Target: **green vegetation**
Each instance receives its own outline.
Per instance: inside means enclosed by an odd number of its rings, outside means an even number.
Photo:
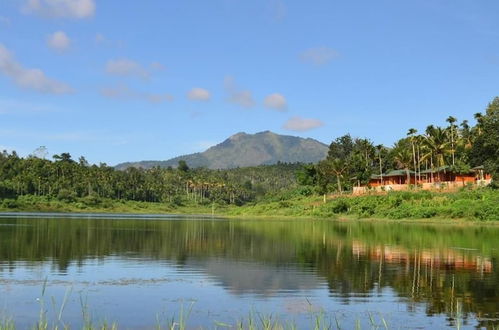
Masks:
[[[438,127],[431,125],[427,127],[424,134],[418,135],[416,130],[412,128],[408,130],[407,137],[403,138],[396,142],[392,148],[388,148],[382,145],[375,146],[369,139],[352,138],[349,134],[338,138],[331,143],[327,158],[311,168],[303,175],[301,183],[310,183],[318,188],[318,193],[326,193],[335,190],[340,193],[351,190],[354,185],[367,185],[372,175],[380,175],[394,169],[404,170],[408,178],[413,177],[420,179],[423,172],[435,173],[450,170],[456,173],[468,173],[472,167],[484,166],[486,171],[496,179],[499,175],[499,97],[496,97],[488,106],[485,114],[478,113],[474,115],[478,123],[472,128],[466,119],[459,126],[455,125],[457,119],[451,116],[447,118],[448,127]]]
[[[381,145],[376,146],[368,139],[352,138],[349,134],[336,139],[330,144],[327,158],[316,164],[291,164],[287,163],[221,170],[202,168],[190,168],[188,162],[179,158],[177,167],[143,169],[134,167],[118,170],[105,164],[91,165],[82,157],[75,161],[68,152],[53,156],[53,161],[45,160],[46,149],[42,146],[27,158],[21,158],[14,152],[0,152],[0,210],[15,211],[129,212],[146,213],[189,213],[276,216],[348,216],[364,218],[424,218],[441,217],[498,220],[498,193],[490,190],[466,191],[445,194],[417,191],[376,196],[350,197],[335,198],[326,203],[326,195],[335,192],[341,195],[356,185],[368,183],[372,175],[394,169],[418,177],[425,171],[432,173],[449,169],[458,173],[468,173],[472,167],[483,165],[495,180],[499,175],[499,96],[490,103],[484,115],[476,113],[477,124],[472,128],[465,119],[459,126],[455,125],[457,119],[451,116],[447,120],[450,126],[443,128],[430,125],[422,136],[414,129],[410,129],[407,137],[400,139],[392,149]],[[240,150],[236,154],[254,145],[253,137],[279,142],[270,153],[282,154],[287,147],[292,154],[315,140],[286,140],[270,132],[263,132],[249,138],[247,134],[237,134],[219,146]],[[214,158],[223,158],[223,152]],[[325,203],[319,203],[320,195]],[[492,187],[498,186],[494,180]]]
[[[487,188],[476,190],[465,190],[454,193],[444,193],[425,191],[392,192],[382,195],[347,196],[337,197],[324,203],[318,198],[308,198],[298,197],[255,204],[242,207],[229,209],[227,214],[241,216],[296,216],[336,218],[343,218],[347,217],[357,219],[365,218],[384,219],[427,219],[431,218],[462,219],[486,221],[499,221],[499,191]]]
[[[310,310],[309,315],[310,321],[307,327],[308,329],[317,330],[343,329],[344,322],[348,324],[355,324],[355,329],[385,329],[387,330],[391,328],[384,316],[378,313],[367,312],[353,320],[344,320],[344,316],[339,313],[329,315],[322,311],[316,311]],[[226,329],[249,330],[295,330],[299,328],[294,321],[279,319],[276,315],[256,313],[250,311],[247,317],[239,320],[233,324],[214,320],[212,325],[207,327],[199,326],[194,327],[197,329]],[[177,319],[174,315],[165,321],[157,319],[154,325],[153,329],[160,330],[181,330],[190,329],[189,323],[189,316],[190,310],[186,312],[182,307]],[[115,322],[110,324],[107,322],[96,323],[86,319],[82,329],[87,330],[116,330],[122,328]],[[43,317],[32,329],[37,330],[48,330],[71,329],[71,325],[65,323],[60,320],[51,326]],[[17,330],[14,321],[10,320],[0,321],[0,330]],[[460,315],[456,312],[456,322],[461,322]],[[311,304],[310,309],[314,308]]]
[[[279,162],[296,163],[314,163],[324,159],[327,154],[327,145],[312,139],[305,139],[299,137],[280,135],[268,131],[252,134],[238,133],[230,137],[221,143],[201,153],[198,153],[176,157],[166,161],[144,161],[132,163],[125,163],[117,165],[116,168],[121,169],[125,169],[129,167],[140,167],[146,169],[152,168],[158,166],[163,168],[172,167],[176,167],[180,160],[186,161],[187,165],[192,168],[196,168],[203,167],[213,169],[223,169],[275,164]]]
[[[161,203],[89,198],[76,198],[70,202],[55,198],[31,196],[21,196],[16,199],[4,199],[0,206],[0,211],[63,212],[129,213],[156,214],[166,213],[173,214],[202,214],[222,216],[253,217],[297,217],[320,218],[385,219],[428,219],[433,218],[458,219],[482,221],[499,221],[499,191],[487,188],[472,190],[465,190],[451,193],[423,191],[390,192],[383,195],[345,196],[338,196],[328,200],[324,203],[322,197],[314,196],[304,197],[300,189],[284,194],[280,194],[260,201],[239,206],[215,203],[211,204],[201,204],[192,202],[180,205]]]

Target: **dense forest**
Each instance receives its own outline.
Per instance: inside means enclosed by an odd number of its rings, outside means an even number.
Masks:
[[[52,160],[46,159],[47,150],[42,146],[26,158],[19,157],[16,152],[3,151],[0,155],[0,197],[5,204],[21,196],[32,195],[68,202],[80,200],[90,205],[105,199],[168,203],[172,205],[181,205],[186,202],[207,205],[212,203],[241,205],[278,196],[323,194],[337,191],[342,192],[350,190],[355,184],[366,184],[371,176],[392,169],[402,169],[417,172],[426,169],[448,166],[457,172],[465,172],[474,166],[483,165],[495,178],[499,177],[499,96],[488,105],[485,113],[475,113],[476,124],[472,126],[466,119],[459,124],[453,116],[447,117],[448,127],[428,126],[422,135],[414,129],[409,129],[407,134],[391,147],[376,145],[366,138],[353,138],[347,135],[335,139],[330,145],[327,158],[317,164],[279,164],[223,170],[213,170],[202,168],[190,169],[182,159],[177,168],[156,168],[149,169],[129,168],[123,171],[115,169],[105,164],[90,165],[83,156],[75,161],[69,153],[54,155]]]

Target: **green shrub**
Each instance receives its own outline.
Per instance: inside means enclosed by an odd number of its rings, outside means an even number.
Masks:
[[[76,195],[73,191],[66,189],[60,189],[58,195],[57,194],[57,199],[61,201],[70,203],[76,201]]]
[[[2,208],[9,209],[14,209],[19,207],[19,204],[16,200],[12,199],[4,199],[2,203]]]
[[[91,194],[81,199],[81,201],[84,205],[89,206],[98,206],[102,201],[102,199],[97,195],[95,194]]]
[[[330,212],[331,212],[334,214],[347,213],[349,209],[349,205],[347,201],[344,199],[337,199],[333,201],[329,207]]]

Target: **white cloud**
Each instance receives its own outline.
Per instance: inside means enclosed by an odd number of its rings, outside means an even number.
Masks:
[[[305,51],[300,55],[301,59],[305,62],[313,64],[318,66],[326,64],[332,60],[339,57],[339,53],[335,50],[328,47],[318,47],[316,48],[312,48]]]
[[[287,102],[285,98],[282,94],[276,93],[267,96],[264,100],[264,105],[269,108],[280,111],[286,111],[287,109]]]
[[[306,131],[323,126],[325,126],[323,122],[317,119],[310,119],[298,117],[293,117],[284,123],[283,128],[287,130],[294,131]]]
[[[152,62],[150,65],[151,70],[160,72],[161,71],[165,71],[166,69],[166,68],[162,63],[155,61],[157,62]]]
[[[0,137],[30,139],[34,141],[39,141],[36,143],[44,144],[49,141],[83,142],[88,142],[109,143],[116,145],[126,143],[123,137],[108,134],[104,132],[94,131],[70,131],[62,132],[46,131],[26,130],[0,129]]]
[[[108,74],[120,76],[133,76],[138,77],[143,79],[147,79],[150,77],[150,73],[140,64],[132,60],[123,58],[121,59],[109,60],[106,65],[105,69]]]
[[[270,0],[269,3],[268,7],[268,11],[272,19],[279,21],[283,20],[287,14],[287,8],[283,0]]]
[[[1,24],[8,27],[11,25],[11,21],[8,17],[2,16],[0,16],[0,24]]]
[[[0,114],[28,114],[30,115],[36,113],[59,112],[60,109],[51,105],[42,104],[38,102],[35,103],[31,102],[3,99],[5,100],[0,100]]]
[[[66,84],[47,77],[43,71],[39,69],[32,69],[23,67],[21,63],[17,62],[12,53],[4,46],[0,43],[0,73],[10,78],[18,86],[26,89],[30,89],[45,93],[60,94],[69,93],[73,91],[71,87]]]
[[[230,76],[226,76],[224,80],[224,86],[226,91],[229,95],[228,101],[246,108],[253,107],[255,104],[251,91],[247,90],[240,90],[236,84],[234,78]]]
[[[110,39],[105,35],[101,33],[96,33],[94,38],[94,42],[99,45],[111,47],[121,48],[124,46],[124,42],[120,40],[112,40]]]
[[[201,101],[207,101],[211,99],[211,95],[209,91],[205,89],[201,88],[194,88],[190,90],[187,95],[188,99],[192,100]]]
[[[174,97],[169,94],[165,93],[146,93],[133,90],[128,87],[124,85],[119,85],[114,87],[105,87],[100,90],[101,95],[107,98],[113,99],[126,100],[131,100],[136,99],[146,101],[152,103],[162,103],[168,101],[172,101]]]
[[[22,9],[24,13],[32,13],[47,17],[68,18],[82,19],[90,17],[94,15],[96,7],[94,0],[27,0]]]
[[[98,43],[103,43],[107,41],[106,37],[102,34],[101,33],[97,33],[95,37],[95,42]]]
[[[49,36],[47,40],[47,45],[52,48],[58,51],[62,52],[66,50],[70,47],[71,43],[71,39],[67,36],[65,32],[61,31],[57,31]]]

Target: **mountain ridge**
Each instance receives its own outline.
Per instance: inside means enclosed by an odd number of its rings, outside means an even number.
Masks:
[[[207,149],[204,152],[200,152],[178,156],[164,161],[152,160],[133,162],[127,162],[116,165],[115,168],[123,170],[129,167],[151,168],[156,166],[165,167],[176,167],[179,160],[183,160],[192,168],[204,167],[212,169],[225,169],[232,168],[274,164],[278,162],[295,163],[315,163],[325,158],[327,154],[328,146],[323,143],[311,138],[303,138],[294,136],[277,134],[270,131],[265,131],[252,134],[241,132],[232,135],[220,143]]]

